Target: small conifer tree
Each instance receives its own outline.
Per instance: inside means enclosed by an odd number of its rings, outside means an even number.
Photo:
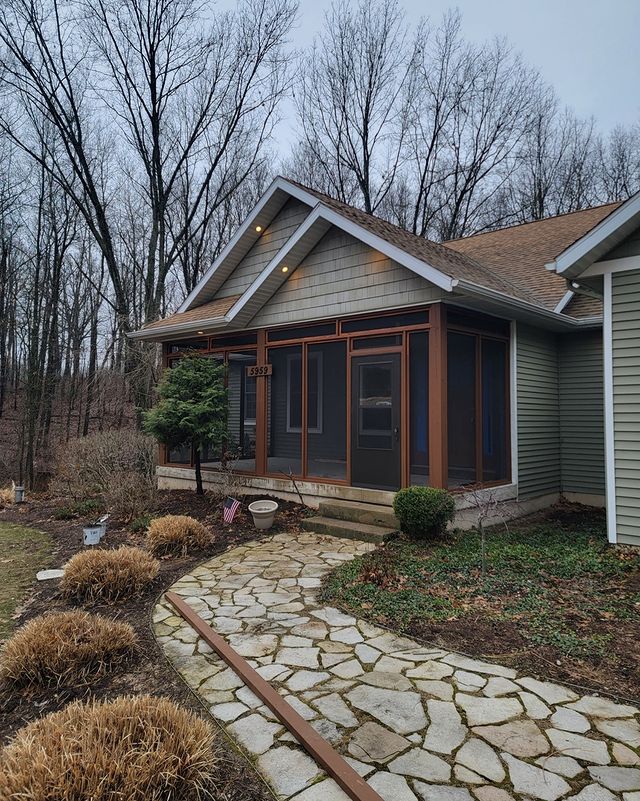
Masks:
[[[187,443],[193,448],[197,494],[203,494],[201,466],[201,454],[208,446],[222,453],[227,437],[227,413],[228,407],[224,365],[212,359],[195,354],[186,356],[165,372],[158,386],[158,402],[143,414],[143,429],[170,449]]]

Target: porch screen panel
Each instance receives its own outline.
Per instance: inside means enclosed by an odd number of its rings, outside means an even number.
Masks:
[[[268,472],[277,474],[291,472],[295,475],[301,475],[302,465],[301,454],[302,432],[302,346],[297,346],[269,349],[269,361],[273,369],[268,382],[268,454],[267,464]]]
[[[223,448],[217,448],[212,446],[208,446],[203,449],[201,457],[202,466],[211,469],[219,469],[223,461]],[[219,353],[206,356],[206,358],[212,359],[218,364],[224,364],[224,354]]]
[[[346,441],[347,410],[346,387],[346,342],[337,341],[310,345],[307,350],[307,475],[311,477],[343,480],[347,478],[346,463],[347,446]]]
[[[482,448],[483,483],[507,479],[508,475],[507,431],[507,346],[505,342],[483,338],[481,343],[482,357]]]
[[[448,416],[448,484],[453,488],[473,483],[478,480],[476,465],[476,337],[451,331],[448,335],[448,390],[447,394]]]
[[[246,368],[256,364],[256,351],[228,353],[228,431],[229,435],[227,450],[235,469],[243,471],[255,471],[256,424],[256,378],[246,376]]]
[[[429,476],[428,463],[428,411],[429,407],[428,386],[428,335],[425,331],[410,334],[409,341],[409,372],[410,438],[410,485],[427,485]]]

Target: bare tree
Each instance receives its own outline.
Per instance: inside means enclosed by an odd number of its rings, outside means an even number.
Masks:
[[[304,143],[297,152],[302,162],[296,173],[304,179],[310,167],[319,173],[323,185],[330,193],[347,202],[355,200],[367,213],[376,211],[389,193],[400,165],[404,142],[409,100],[414,88],[417,38],[411,41],[397,0],[367,2],[363,0],[354,8],[341,0],[333,5],[325,18],[323,29],[314,44],[311,54],[300,62],[301,80],[297,100]]]
[[[621,126],[615,127],[607,140],[599,139],[597,157],[599,166],[600,192],[600,199],[608,201],[623,200],[640,190],[640,121],[634,126],[628,129]]]

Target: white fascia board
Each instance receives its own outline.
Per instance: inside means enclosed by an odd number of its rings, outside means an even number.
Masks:
[[[233,321],[247,305],[252,298],[287,258],[291,252],[319,221],[339,228],[442,289],[451,293],[456,283],[452,277],[432,267],[425,262],[416,258],[352,221],[345,218],[337,212],[318,201],[315,208],[242,295],[227,314],[228,320]],[[296,270],[297,264],[290,264],[287,278]]]
[[[554,309],[554,313],[561,313],[566,307],[572,299],[576,293],[572,290],[568,290]]]
[[[640,214],[640,191],[630,198],[581,238],[562,252],[555,260],[545,265],[547,269],[561,274],[567,271],[583,258],[600,245],[619,228],[630,221],[635,215]]]
[[[576,319],[564,314],[556,312],[526,301],[521,300],[500,292],[480,286],[464,280],[458,280],[457,287],[469,295],[475,295],[479,297],[491,299],[517,309],[531,313],[551,321],[567,326],[580,326],[586,323],[593,324],[601,318],[587,318],[580,320]]]
[[[267,204],[277,191],[282,191],[312,207],[318,203],[318,198],[310,193],[278,176],[261,197],[210,267],[206,271],[200,280],[178,309],[178,313],[189,310],[195,303],[202,291],[238,245],[245,234],[257,223],[262,224],[265,228],[271,220],[261,220],[260,216]]]

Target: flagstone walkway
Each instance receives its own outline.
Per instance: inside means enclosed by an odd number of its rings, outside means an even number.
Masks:
[[[517,674],[514,670],[423,645],[318,603],[315,595],[322,576],[338,564],[374,547],[368,544],[304,533],[299,535],[279,535],[229,551],[206,562],[172,587],[310,722],[387,801],[523,801],[527,799],[589,801],[640,801],[639,709]],[[252,759],[280,799],[303,801],[345,801],[348,797],[321,770],[263,704],[168,605],[160,602],[154,612],[155,633],[170,660],[228,732]]]

